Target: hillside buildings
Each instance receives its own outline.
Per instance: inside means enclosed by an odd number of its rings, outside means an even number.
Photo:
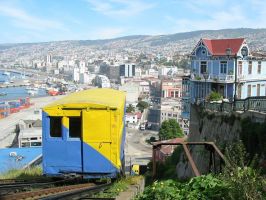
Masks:
[[[76,67],[74,68],[73,69],[72,77],[74,82],[79,82],[80,74],[80,70]]]
[[[46,57],[46,62],[48,65],[52,63],[52,57],[49,53]]]
[[[94,80],[95,87],[96,86],[100,88],[109,88],[111,87],[110,80],[108,79],[109,78],[103,75],[97,75]]]
[[[130,82],[124,84],[120,86],[119,85],[119,90],[127,92],[126,93],[126,100],[127,104],[136,104],[138,101],[138,99],[140,95],[141,90],[138,83]]]
[[[23,120],[20,124],[20,132],[18,138],[18,146],[21,147],[30,147],[41,146],[42,142],[42,121],[39,119],[35,120]]]
[[[161,102],[161,108],[160,125],[163,121],[167,120],[172,119],[176,120],[179,124],[180,127],[183,131],[185,135],[188,135],[189,133],[189,119],[183,119],[182,115],[182,105],[181,98],[176,99],[172,98],[173,99],[162,99]]]
[[[180,76],[179,78],[171,79],[162,80],[161,85],[162,97],[165,98],[171,98],[169,97],[175,98],[179,98],[181,97],[182,79]]]
[[[120,65],[120,68],[119,75],[125,77],[134,77],[135,75],[135,64],[129,63],[124,64]]]
[[[173,79],[166,79],[161,81],[161,100],[160,119],[160,123],[161,125],[163,121],[171,119],[175,119],[183,130],[184,134],[188,135],[189,133],[189,118],[183,118],[182,113],[182,77],[176,77]]]

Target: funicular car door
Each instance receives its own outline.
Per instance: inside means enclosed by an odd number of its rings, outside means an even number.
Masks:
[[[82,147],[81,142],[81,116],[80,118],[81,111],[75,115],[69,116],[65,115],[57,116],[47,116],[43,118],[44,122],[44,137],[43,142],[44,165],[47,172],[45,173],[78,173],[82,172],[82,166],[81,151]]]
[[[66,130],[66,139],[65,141],[67,145],[66,152],[64,152],[68,155],[66,156],[65,160],[70,169],[69,171],[72,172],[82,173],[82,124],[81,111],[77,111],[76,115],[72,114],[66,117],[66,123],[64,123],[68,126],[68,130]]]
[[[111,112],[110,110],[102,108],[91,108],[82,111],[82,123],[83,155],[83,172],[86,173],[96,173],[94,174],[110,173],[111,165],[110,159],[111,153]]]

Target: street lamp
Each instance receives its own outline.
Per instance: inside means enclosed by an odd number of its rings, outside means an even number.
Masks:
[[[234,56],[233,57],[235,60],[235,70],[234,74],[235,72],[235,77],[234,84],[235,86],[233,100],[234,98],[234,104],[233,108],[235,111],[236,103],[236,98],[237,82],[237,57],[236,55],[232,55],[232,51],[231,48],[227,48],[226,50],[226,54],[228,58],[229,61],[230,56]]]
[[[235,55],[233,55],[234,60],[235,58],[235,78],[234,85],[235,83],[234,98],[234,106],[233,108],[235,111],[236,107],[236,101],[237,97],[236,93],[237,87],[237,59],[238,57],[236,53]],[[248,54],[248,50],[246,46],[244,46],[243,48],[242,46],[241,53],[241,54],[243,57],[244,59]],[[226,51],[226,55],[228,56],[228,60],[231,54],[232,53],[230,48],[227,48]]]
[[[209,75],[207,71],[203,73],[203,76],[205,80],[205,99],[206,101],[207,91],[207,85],[206,80],[208,79]]]

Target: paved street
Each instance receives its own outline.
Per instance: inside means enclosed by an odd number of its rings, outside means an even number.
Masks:
[[[132,129],[127,129],[126,142],[125,146],[126,162],[127,167],[131,164],[146,164],[151,160],[152,156],[152,146],[148,144],[145,142],[146,138],[151,138],[149,137],[154,136],[156,137],[158,135],[157,132],[151,131],[143,131]]]

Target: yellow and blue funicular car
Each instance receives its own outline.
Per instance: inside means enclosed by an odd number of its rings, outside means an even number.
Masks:
[[[124,172],[124,163],[125,157],[124,153],[125,131],[124,117],[125,115],[125,93],[123,92],[111,89],[91,89],[71,94],[43,108],[42,116],[43,130],[43,173],[48,176],[60,176],[70,174],[74,174],[81,175],[87,178],[94,178],[107,177],[114,178]]]

